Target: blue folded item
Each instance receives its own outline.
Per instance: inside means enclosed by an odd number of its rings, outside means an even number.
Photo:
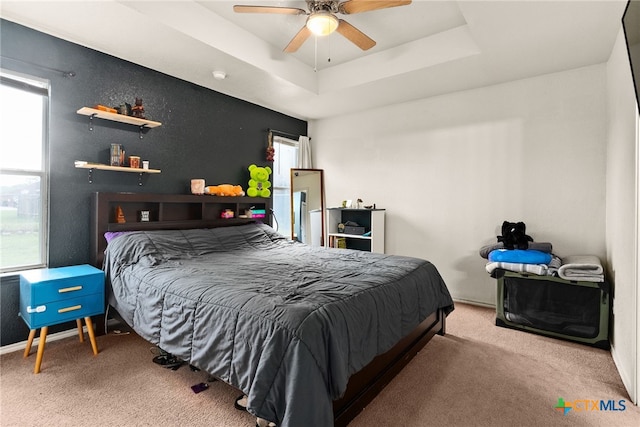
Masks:
[[[549,264],[552,259],[552,255],[541,251],[528,249],[524,250],[518,249],[514,249],[510,250],[506,249],[498,249],[490,252],[488,259],[491,262],[506,262],[526,264]]]

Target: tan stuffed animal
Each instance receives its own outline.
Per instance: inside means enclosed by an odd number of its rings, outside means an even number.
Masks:
[[[204,194],[219,196],[244,196],[245,193],[240,185],[222,184],[214,186],[206,186],[204,190]]]

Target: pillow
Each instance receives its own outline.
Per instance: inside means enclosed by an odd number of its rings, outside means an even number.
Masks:
[[[548,264],[552,259],[552,255],[544,252],[530,249],[521,250],[521,249],[499,249],[489,252],[489,262],[506,262],[526,264]]]
[[[107,256],[121,264],[126,265],[144,260],[152,265],[156,264],[156,259],[159,253],[154,243],[149,237],[147,232],[139,231],[122,231],[120,232],[111,232],[107,238],[106,232],[104,237],[110,241],[105,252]]]
[[[108,243],[109,243],[115,238],[121,235],[128,234],[126,233],[131,233],[131,231],[123,231],[109,232],[109,231],[104,233],[104,236],[107,242]]]

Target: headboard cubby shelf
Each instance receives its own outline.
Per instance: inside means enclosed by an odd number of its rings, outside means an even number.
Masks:
[[[219,227],[260,221],[271,225],[271,198],[237,197],[225,197],[204,195],[174,194],[118,193],[92,193],[91,261],[94,266],[101,268],[106,243],[104,232],[111,231],[185,229]],[[238,218],[252,207],[256,209],[264,209],[267,214],[265,218]],[[221,213],[228,209],[234,211],[234,218],[221,218]],[[149,211],[149,221],[140,222],[140,211]],[[118,207],[122,210],[126,223],[117,223]]]

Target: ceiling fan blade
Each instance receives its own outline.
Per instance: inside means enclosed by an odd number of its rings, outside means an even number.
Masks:
[[[288,53],[292,53],[297,51],[301,46],[311,35],[311,31],[305,25],[301,29],[294,37],[285,48],[284,52]]]
[[[347,0],[339,5],[339,12],[345,14],[352,14],[394,7],[407,5],[411,3],[411,0],[397,0],[399,1],[389,0],[386,1],[382,0]]]
[[[344,20],[340,18],[339,24],[336,30],[339,33],[363,50],[367,50],[371,48],[377,43],[355,27]]]
[[[305,10],[297,8],[266,6],[235,5],[233,7],[234,12],[239,13],[260,13],[279,14],[302,15],[306,15],[307,13]]]

